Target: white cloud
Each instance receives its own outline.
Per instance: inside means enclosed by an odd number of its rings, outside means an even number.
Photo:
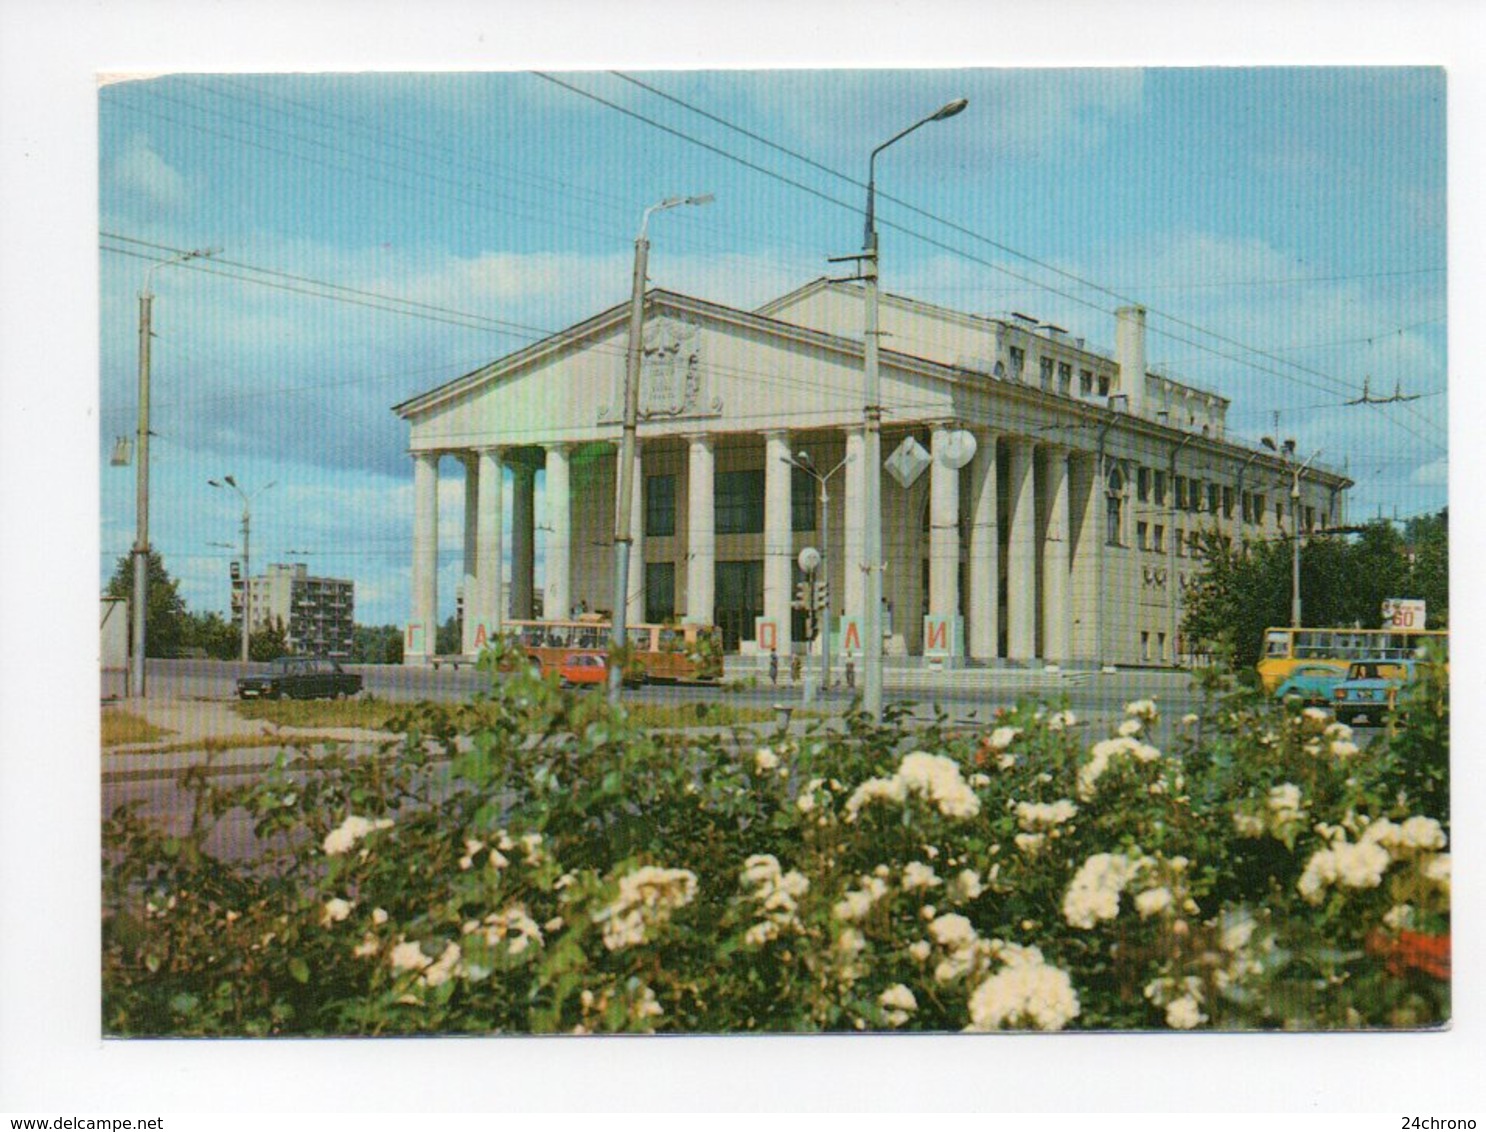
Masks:
[[[163,158],[158,154],[143,135],[135,135],[109,167],[108,174],[125,198],[141,203],[154,210],[177,211],[187,203],[187,187],[185,178]]]

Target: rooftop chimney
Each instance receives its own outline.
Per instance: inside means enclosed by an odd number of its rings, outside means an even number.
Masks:
[[[1116,309],[1116,359],[1120,368],[1120,391],[1128,395],[1129,412],[1136,416],[1144,415],[1144,401],[1146,368],[1145,329],[1146,309],[1136,306],[1128,306]]]

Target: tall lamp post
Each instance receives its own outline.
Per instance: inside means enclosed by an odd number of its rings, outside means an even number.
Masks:
[[[631,530],[634,480],[634,458],[637,431],[644,308],[644,293],[649,244],[647,237],[648,221],[652,213],[684,205],[706,205],[715,198],[710,194],[670,197],[645,209],[635,245],[625,376],[625,401],[617,483],[618,494],[614,541],[614,602],[611,643],[617,658],[626,643],[630,552],[633,541]],[[611,664],[608,676],[608,694],[611,703],[618,704],[622,689],[623,663]]]
[[[246,664],[250,658],[251,573],[250,568],[250,501],[275,485],[271,482],[250,495],[241,488],[232,475],[227,475],[220,481],[214,479],[207,482],[215,488],[231,488],[241,498],[243,507],[241,524],[243,540],[242,547],[243,599],[242,606],[241,661]]]
[[[823,473],[816,468],[808,452],[801,450],[791,458],[783,458],[784,462],[806,473],[816,480],[819,485],[819,500],[821,508],[821,557],[820,572],[826,583],[826,593],[829,594],[829,504],[828,481],[852,459],[851,454],[844,458],[831,470]],[[826,601],[822,632],[821,692],[823,696],[830,688],[831,654],[829,600]]]
[[[1300,589],[1300,479],[1302,474],[1322,452],[1318,449],[1303,464],[1293,469],[1290,495],[1291,503],[1292,545],[1292,588],[1291,619],[1292,627],[1299,628],[1302,624],[1302,607]],[[1289,450],[1293,463],[1293,445]]]
[[[147,270],[139,298],[138,361],[138,411],[137,444],[139,458],[136,479],[136,538],[133,548],[133,627],[131,684],[135,696],[142,698],[146,693],[145,656],[148,589],[149,521],[149,463],[152,294],[149,287],[154,273],[159,269],[214,254],[216,249],[203,249],[185,252],[155,264]]]
[[[863,707],[875,721],[881,718],[883,689],[881,605],[882,601],[881,461],[879,347],[878,240],[875,222],[875,161],[878,154],[921,126],[955,116],[965,109],[969,100],[960,97],[903,130],[875,148],[870,155],[864,231],[864,248],[860,261],[865,290],[864,369],[864,446],[863,505],[865,519],[862,552],[864,579],[864,668]]]

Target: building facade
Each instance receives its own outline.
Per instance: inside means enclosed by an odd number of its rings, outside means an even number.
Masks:
[[[981,316],[885,294],[880,305],[883,475],[881,497],[885,653],[957,662],[1160,665],[1178,661],[1182,590],[1200,567],[1192,551],[1199,531],[1214,528],[1228,537],[1276,538],[1342,523],[1347,478],[1321,467],[1298,469],[1293,451],[1247,447],[1225,437],[1226,399],[1146,367],[1144,310],[1130,306],[1117,312],[1113,353],[1024,315]],[[859,650],[863,608],[863,289],[853,282],[818,280],[750,312],[658,290],[647,294],[627,618],[716,624],[729,651],[797,650],[802,625],[791,607],[804,546],[822,551],[838,656]],[[548,610],[612,608],[614,518],[627,334],[627,303],[395,407],[409,426],[415,484],[412,595],[404,657],[416,665],[431,656],[437,620],[438,481],[446,458],[464,465],[464,649],[473,652],[507,619],[531,616],[537,529],[546,533],[542,581]],[[802,451],[827,479],[824,507],[818,481],[791,464]],[[504,515],[500,484],[508,471],[513,481],[511,516]],[[505,557],[510,556],[509,598],[496,601]],[[536,515],[536,476],[544,476],[544,515]]]
[[[350,580],[309,576],[306,564],[270,564],[265,573],[249,579],[250,631],[255,632],[277,625],[283,625],[288,651],[293,654],[340,658],[350,656],[354,641],[354,583]],[[233,596],[233,625],[241,629],[241,589],[235,585]]]

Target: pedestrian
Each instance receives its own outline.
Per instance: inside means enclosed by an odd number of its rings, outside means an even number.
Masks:
[[[799,683],[802,675],[802,658],[797,654],[792,656],[790,664],[790,675],[792,683]]]
[[[854,662],[851,658],[847,658],[844,667],[844,676],[847,689],[854,689],[855,683],[855,669]]]
[[[769,677],[772,685],[777,686],[779,669],[779,660],[777,654],[777,648],[771,646],[769,661]]]

